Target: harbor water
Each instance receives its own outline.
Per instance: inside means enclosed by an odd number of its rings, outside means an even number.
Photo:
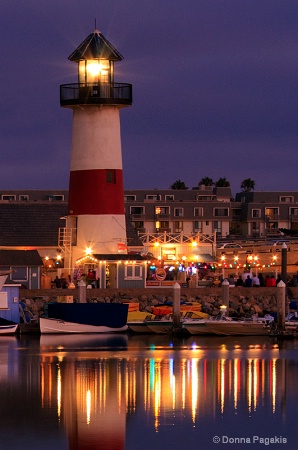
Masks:
[[[266,448],[293,450],[297,448],[298,376],[298,340],[275,341],[267,337],[175,337],[160,335],[51,335],[10,337],[0,336],[0,379],[1,407],[0,450],[88,450],[176,450]]]

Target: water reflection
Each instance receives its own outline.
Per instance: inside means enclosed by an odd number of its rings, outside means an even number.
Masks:
[[[295,417],[298,399],[296,382],[298,372],[297,355],[298,343],[293,341],[280,344],[272,342],[267,338],[206,338],[172,339],[166,336],[42,336],[39,340],[29,337],[0,339],[0,368],[1,418],[5,425],[0,432],[0,442],[6,442],[9,449],[25,448],[20,445],[24,438],[31,449],[68,449],[75,450],[160,449],[168,445],[174,450],[182,447],[192,449],[205,448],[213,448],[213,436],[243,437],[251,439],[260,436],[287,440],[286,449],[295,448]]]

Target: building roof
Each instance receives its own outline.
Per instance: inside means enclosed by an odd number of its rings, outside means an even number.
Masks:
[[[93,254],[93,257],[100,261],[145,261],[148,259],[147,256],[145,256],[138,254],[122,254],[118,253],[120,254]]]
[[[60,227],[65,227],[65,222],[60,218],[67,215],[67,203],[56,203],[50,202],[48,203],[13,203],[1,204],[0,211],[0,246],[11,247],[52,247],[58,245],[58,231]]]
[[[90,59],[104,59],[118,61],[122,61],[123,57],[109,41],[103,36],[99,30],[96,30],[88,36],[77,48],[68,58],[71,61],[76,61]]]
[[[37,250],[0,250],[0,266],[16,266],[20,265],[25,266],[42,266],[43,264],[42,260]]]

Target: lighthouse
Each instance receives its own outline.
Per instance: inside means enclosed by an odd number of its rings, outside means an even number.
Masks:
[[[66,223],[65,243],[69,243],[68,265],[69,269],[76,264],[76,260],[86,253],[95,254],[114,254],[126,252],[126,223],[125,218],[121,139],[120,130],[120,110],[124,107],[130,106],[132,102],[132,84],[114,82],[114,63],[123,60],[122,56],[116,49],[103,35],[99,30],[95,30],[75,49],[68,59],[77,64],[78,82],[71,84],[60,85],[60,106],[73,110],[72,139],[70,169],[68,212]]]

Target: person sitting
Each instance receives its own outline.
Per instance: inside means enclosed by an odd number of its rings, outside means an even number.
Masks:
[[[233,276],[234,275],[230,275],[228,279],[229,285],[234,286],[235,286],[235,280]]]
[[[275,275],[271,275],[271,285],[272,287],[276,287],[276,280],[274,276]]]
[[[236,281],[236,286],[243,286],[243,280],[240,274]]]
[[[247,287],[251,287],[252,285],[252,280],[248,274],[247,277],[248,278],[246,278],[244,286]]]

